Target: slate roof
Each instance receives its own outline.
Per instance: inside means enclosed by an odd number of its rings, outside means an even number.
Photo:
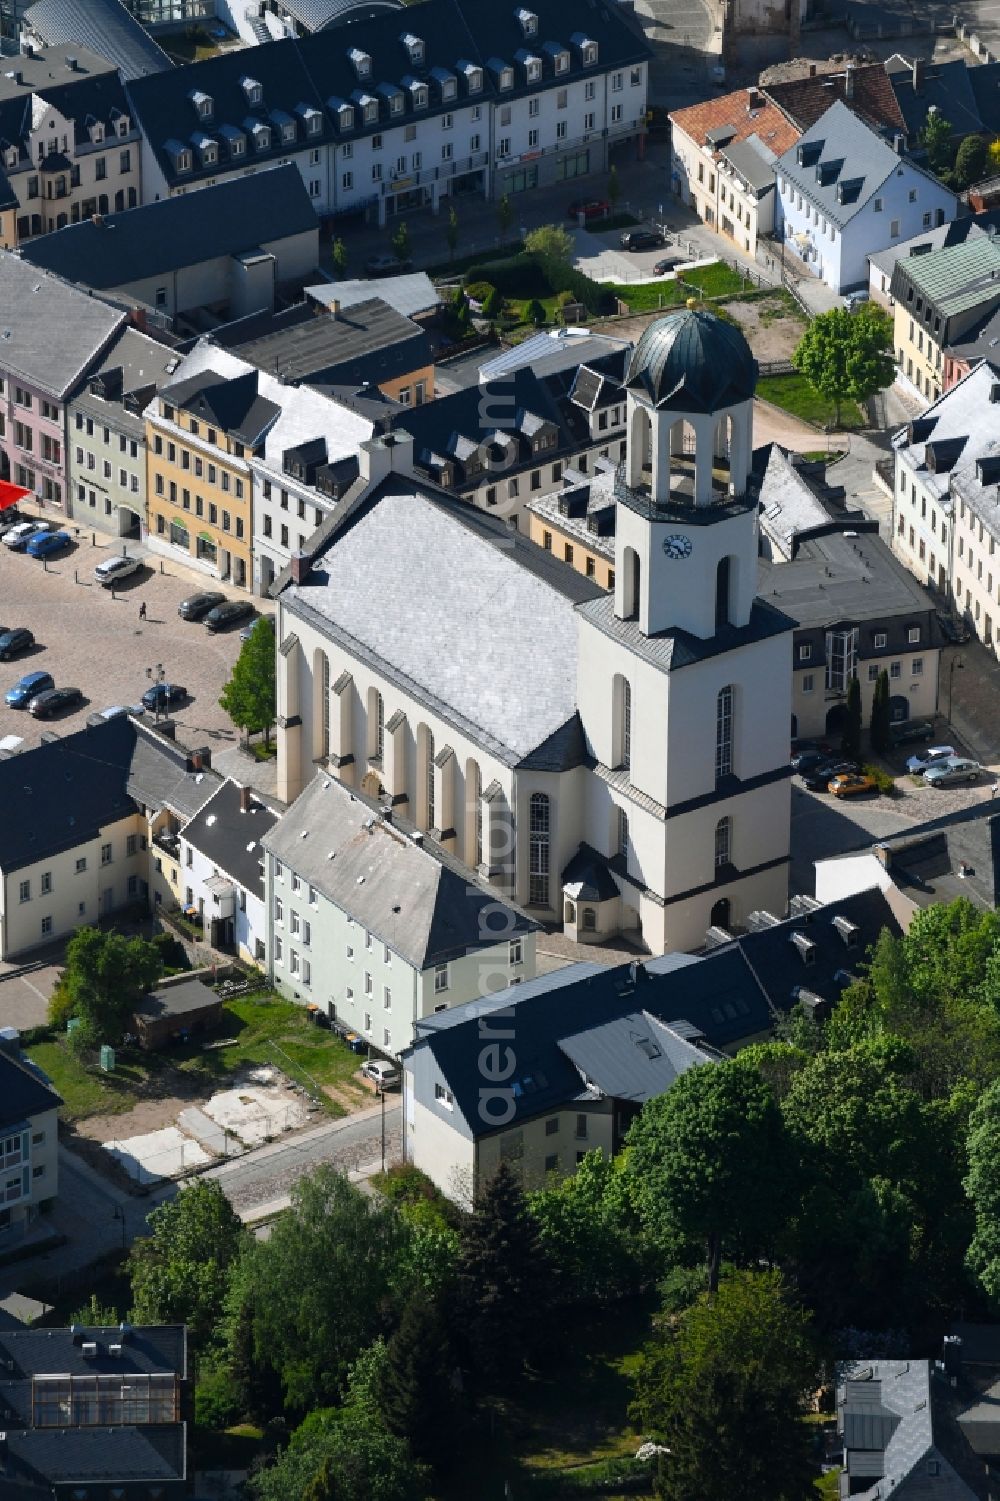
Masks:
[[[182,831],[181,839],[205,856],[223,873],[259,900],[264,901],[264,881],[261,872],[262,857],[261,842],[274,826],[279,816],[251,793],[249,812],[241,812],[241,787],[228,779],[204,804]]]
[[[125,1336],[119,1326],[81,1326],[73,1327],[0,1329],[0,1357],[14,1364],[7,1368],[10,1375],[23,1379],[38,1375],[57,1373],[65,1374],[176,1373],[183,1379],[187,1375],[186,1330],[184,1325],[128,1326]],[[84,1341],[98,1344],[95,1356],[83,1355],[82,1345]],[[114,1343],[122,1344],[122,1355],[110,1356],[108,1346]]]
[[[310,231],[318,233],[319,223],[299,170],[290,163],[250,177],[240,177],[199,193],[166,198],[123,212],[104,216],[100,225],[90,218],[28,241],[21,247],[21,259],[71,280],[100,290],[118,287],[227,256],[254,250],[263,244]]]
[[[75,144],[91,147],[90,125],[96,120],[105,124],[107,135],[118,140],[117,121],[122,114],[131,121],[130,139],[134,139],[137,126],[129,106],[124,87],[113,64],[90,49],[73,42],[40,49],[31,57],[21,53],[0,71],[0,139],[19,146],[22,165],[27,165],[29,138],[36,110],[44,114],[44,106],[50,105],[74,124]]]
[[[487,384],[499,379],[506,379],[517,370],[531,368],[537,376],[547,376],[570,370],[575,372],[581,364],[591,365],[602,357],[631,347],[628,340],[605,334],[592,333],[584,328],[573,327],[569,329],[556,329],[534,335],[482,364],[479,370],[480,384]]]
[[[75,1482],[179,1482],[185,1478],[185,1432],[183,1423],[169,1425],[123,1426],[112,1428],[67,1428],[9,1429],[6,1435],[7,1472],[13,1484],[42,1486],[37,1495],[50,1497],[52,1485],[67,1486]]]
[[[329,308],[337,301],[342,309],[349,308],[360,302],[368,302],[374,294],[403,317],[415,317],[435,311],[442,303],[441,296],[428,275],[424,272],[379,278],[376,285],[370,279],[350,279],[319,283],[305,288],[306,297]]]
[[[161,393],[164,400],[217,427],[252,448],[257,447],[280,414],[280,406],[261,394],[260,377],[255,369],[227,378],[208,369],[181,379],[163,388]]]
[[[757,363],[740,328],[703,309],[686,308],[669,313],[647,325],[635,347],[626,371],[625,386],[644,393],[656,409],[691,412],[712,412],[753,398],[758,372]]]
[[[489,748],[506,764],[515,766],[576,715],[578,633],[572,606],[601,594],[596,585],[497,520],[459,500],[392,475],[338,523],[303,584],[285,586],[281,597],[291,618],[300,613],[357,657],[434,709],[435,713]],[[534,669],[527,680],[522,665],[530,658]],[[414,577],[429,581],[425,588],[413,590]]]
[[[836,101],[820,119],[803,134],[797,146],[780,157],[776,170],[781,178],[786,179],[830,221],[842,228],[854,218],[901,165],[901,159],[893,148],[844,104]],[[918,171],[910,162],[903,169],[912,175]],[[805,157],[800,165],[799,154]]]
[[[222,784],[222,778],[210,768],[192,769],[189,754],[183,749],[174,746],[155,733],[137,725],[126,785],[129,794],[137,803],[148,809],[168,808],[182,818],[190,818],[205,803]],[[112,723],[123,722],[124,716]]]
[[[983,359],[1000,360],[1000,300],[984,319],[965,332],[949,340],[946,346],[946,353],[955,360],[962,362],[970,368]]]
[[[755,134],[743,140],[738,140],[722,149],[720,156],[760,197],[775,188],[774,163],[778,154]]]
[[[0,1127],[8,1128],[28,1119],[33,1115],[56,1108],[63,1103],[61,1097],[40,1073],[24,1059],[12,1058],[8,1053],[0,1052]],[[7,1335],[0,1327],[0,1348]]]
[[[848,1474],[871,1481],[867,1487],[851,1486],[851,1495],[861,1501],[886,1501],[891,1496],[903,1501],[976,1501],[975,1495],[941,1452],[935,1440],[935,1420],[930,1362],[876,1360],[842,1368],[837,1396],[838,1427],[843,1434]]]
[[[995,534],[997,523],[997,480],[991,477],[985,484],[979,475],[993,472],[996,458],[1000,457],[1000,443],[991,391],[1000,380],[1000,364],[985,359],[892,439],[901,466],[919,477],[923,488],[949,506],[954,496],[960,496]]]
[[[914,87],[914,64],[897,53],[887,60],[884,67],[909,137],[915,139],[924,128],[929,110],[936,108],[951,125],[955,137],[979,132],[983,127],[971,78],[973,72],[963,59],[932,60],[920,65],[918,86]]]
[[[909,284],[933,305],[935,312],[945,320],[972,309],[1000,303],[1000,240],[988,235],[977,235],[961,243],[897,261],[890,289],[897,301],[908,301]]]
[[[400,9],[399,0],[283,0],[282,10],[293,17],[305,30],[311,32],[350,22],[356,22],[381,11]]]
[[[174,984],[166,985],[145,995],[134,1009],[134,1014],[150,1021],[179,1020],[194,1013],[200,1013],[213,1006],[221,1010],[222,1002],[220,996],[197,978],[191,977]]]
[[[36,0],[25,13],[23,23],[48,44],[84,45],[109,61],[126,80],[171,68],[172,64],[168,56],[120,0]]]
[[[831,515],[792,461],[791,457],[776,444],[772,444],[759,494],[760,529],[787,559],[794,555],[799,537],[810,530],[828,525]]]
[[[983,130],[995,135],[1000,129],[1000,66],[996,62],[980,64],[969,70],[969,82],[972,89],[977,111],[981,119]]]
[[[758,584],[760,596],[803,626],[831,626],[842,620],[857,622],[885,619],[897,615],[913,617],[915,622],[934,607],[928,594],[876,533],[860,531],[850,537],[841,531],[799,540],[793,561],[759,560]]]
[[[350,790],[332,777],[319,773],[262,842],[266,850],[419,971],[503,940],[505,936],[533,931],[539,926],[516,906],[499,900],[494,888],[480,882],[428,838],[417,843],[395,817],[387,823],[378,803]]]
[[[960,896],[969,897],[988,909],[1000,906],[1000,818],[990,800],[907,830],[904,834],[880,839],[879,845],[891,879],[907,897],[921,906],[951,901]]]
[[[334,385],[362,385],[366,380],[377,386],[432,364],[427,330],[397,312],[373,293],[338,314],[320,314],[305,301],[276,314],[257,314],[212,330],[212,340],[242,359],[286,381],[304,381],[321,390]]]
[[[571,469],[564,471],[564,487],[562,491],[551,492],[528,501],[527,509],[566,536],[573,538],[589,551],[613,564],[615,549],[616,514],[613,490],[614,465],[598,459],[593,476],[582,476]]]
[[[795,144],[799,131],[795,124],[757,89],[740,89],[728,94],[707,99],[697,104],[671,112],[669,117],[675,128],[680,129],[700,148],[721,145],[727,148],[754,136],[779,156]]]
[[[873,128],[890,136],[894,131],[905,129],[905,122],[884,66],[880,62],[851,69],[852,98],[847,99],[847,71],[818,74],[812,77],[786,81],[763,86],[762,91],[801,130],[810,130],[837,99],[847,104],[853,113]]]
[[[22,378],[26,384],[62,400],[100,356],[115,333],[126,321],[125,313],[25,261],[9,251],[0,251],[0,368]]]
[[[755,599],[747,626],[727,625],[717,630],[711,638],[703,639],[678,628],[672,628],[647,636],[635,620],[622,620],[615,613],[613,596],[602,591],[600,596],[580,605],[580,611],[589,621],[610,638],[626,644],[637,655],[662,672],[671,672],[760,640],[793,631],[796,621],[762,598]]]

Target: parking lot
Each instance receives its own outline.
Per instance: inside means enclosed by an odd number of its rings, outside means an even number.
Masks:
[[[47,729],[62,735],[83,728],[87,715],[112,705],[136,705],[149,685],[145,670],[163,664],[166,681],[185,685],[190,695],[173,714],[180,744],[235,744],[236,733],[217,701],[241,647],[239,627],[212,636],[201,623],[181,621],[176,611],[180,601],[196,591],[221,586],[172,563],[150,556],[141,571],[120,582],[113,592],[94,583],[93,567],[122,546],[118,543],[91,546],[90,533],[81,532],[74,547],[46,564],[0,545],[0,622],[5,628],[26,627],[34,634],[36,646],[0,665],[0,736],[22,736],[26,748],[37,744]],[[2,696],[23,675],[36,671],[49,671],[58,686],[80,687],[85,700],[76,708],[50,720],[36,720],[25,711],[6,707]],[[130,544],[129,552],[141,553],[142,549]],[[147,617],[139,617],[144,602]]]

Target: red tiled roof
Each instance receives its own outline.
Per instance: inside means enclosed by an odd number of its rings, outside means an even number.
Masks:
[[[905,131],[906,127],[889,78],[882,63],[851,68],[853,93],[851,99],[846,96],[846,71],[831,73],[763,86],[762,92],[794,121],[801,131],[808,130],[837,99],[841,101],[871,127],[877,130]]]
[[[800,132],[775,105],[767,101],[758,90],[744,89],[669,113],[672,124],[685,133],[700,147],[706,146],[706,133],[721,127],[733,127],[736,133],[727,144],[756,136],[777,155],[781,155],[797,142]]]

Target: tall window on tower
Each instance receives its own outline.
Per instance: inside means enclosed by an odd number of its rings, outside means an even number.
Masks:
[[[715,620],[716,631],[730,623],[731,559],[727,556],[721,559],[717,566]]]
[[[435,825],[435,789],[434,785],[435,757],[434,735],[428,730],[426,734],[425,745],[426,827],[431,830]]]
[[[631,764],[631,726],[632,714],[631,687],[627,678],[619,678],[618,766],[628,770]]]
[[[384,704],[382,696],[377,689],[371,688],[368,694],[368,754],[370,758],[381,760],[384,752]]]
[[[629,826],[628,815],[624,809],[618,809],[618,853],[627,863],[629,847]]]
[[[733,773],[733,686],[727,685],[718,694],[717,703],[715,774],[717,781]]]
[[[715,835],[714,863],[716,871],[732,863],[732,817],[726,816],[719,820],[716,826]]]
[[[546,794],[532,793],[529,806],[529,904],[548,906],[549,902],[550,833],[550,799]]]

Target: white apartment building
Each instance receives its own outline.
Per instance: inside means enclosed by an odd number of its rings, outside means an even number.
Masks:
[[[488,5],[485,0],[424,0],[418,5],[368,18],[362,31],[334,27],[135,80],[129,86],[130,101],[142,125],[145,201],[254,172],[279,160],[297,165],[317,212],[329,216],[363,213],[373,223],[426,206],[437,212],[443,200],[468,192],[492,198],[607,170],[614,148],[633,141],[642,152],[647,104],[648,48],[614,12],[596,8],[583,17],[563,0],[546,0],[536,8]]]
[[[58,1109],[63,1101],[46,1079],[25,1060],[13,1034],[0,1044],[0,1213],[0,1251],[7,1252],[21,1240],[37,1217],[41,1206],[56,1198],[58,1191]]]
[[[261,842],[277,822],[278,816],[247,788],[227,779],[184,826],[179,835],[179,860],[184,906],[198,908],[205,940],[215,948],[235,953],[248,962],[263,966],[268,954],[268,924],[264,890],[264,856]]]

